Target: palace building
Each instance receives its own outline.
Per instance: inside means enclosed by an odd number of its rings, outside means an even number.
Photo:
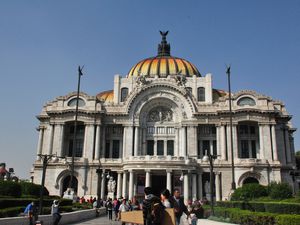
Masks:
[[[218,156],[213,162],[214,168],[214,195],[216,200],[227,199],[231,192],[232,170],[231,145],[233,149],[235,180],[237,187],[253,182],[267,185],[271,182],[288,182],[293,188],[298,189],[291,175],[295,165],[293,133],[295,129],[291,125],[291,118],[283,103],[272,98],[249,90],[241,90],[231,95],[232,103],[232,142],[231,133],[229,103],[229,92],[212,88],[212,74],[202,75],[195,65],[184,59],[171,55],[170,45],[166,40],[166,33],[162,32],[162,40],[158,47],[158,52],[156,56],[144,59],[133,65],[126,76],[114,75],[113,90],[103,91],[95,96],[80,92],[74,166],[73,186],[78,196],[96,196],[98,192],[103,199],[107,194],[107,174],[116,181],[115,196],[131,198],[135,196],[143,196],[144,186],[152,186],[157,194],[164,188],[171,190],[175,188],[181,189],[185,199],[200,199],[209,194],[207,185],[210,181],[210,164],[202,159],[207,152]],[[47,168],[45,185],[52,195],[63,195],[67,188],[71,177],[71,167],[74,132],[74,119],[76,104],[76,92],[61,96],[45,104],[38,118],[39,122],[39,134],[37,154],[57,154],[58,159],[49,161]],[[32,173],[34,183],[41,184],[42,170],[42,160],[37,156]]]

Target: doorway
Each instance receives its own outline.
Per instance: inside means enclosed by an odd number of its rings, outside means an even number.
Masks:
[[[152,188],[155,196],[160,197],[160,194],[162,190],[166,189],[166,175],[152,175],[152,180],[151,184],[152,182]]]

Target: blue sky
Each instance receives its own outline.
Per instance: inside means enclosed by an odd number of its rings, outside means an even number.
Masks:
[[[1,162],[6,162],[8,167],[14,167],[17,175],[28,179],[30,169],[35,158],[38,135],[36,129],[38,122],[35,116],[39,114],[44,104],[54,98],[76,90],[78,65],[85,65],[81,88],[84,92],[93,95],[113,87],[113,76],[117,74],[126,75],[132,66],[141,59],[156,55],[157,45],[160,41],[159,30],[169,30],[168,40],[171,45],[171,54],[191,61],[202,74],[212,73],[214,88],[227,89],[225,69],[225,64],[232,64],[232,90],[236,91],[244,89],[253,90],[284,102],[293,118],[293,127],[300,127],[300,105],[299,101],[300,65],[300,1],[295,0],[285,1],[232,1],[213,1],[163,1],[155,0],[147,1],[127,0],[95,1],[89,0],[39,1],[0,1],[0,106],[0,140]],[[296,149],[300,150],[300,134],[296,131],[295,138]]]

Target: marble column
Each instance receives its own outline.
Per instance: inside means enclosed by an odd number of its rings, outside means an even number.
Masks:
[[[198,173],[198,199],[202,199],[203,197],[203,192],[202,187],[203,189],[202,180],[202,173],[200,173],[202,172]]]
[[[38,144],[37,151],[37,155],[40,154],[42,154],[42,150],[44,135],[44,128],[40,127],[39,130],[39,135]],[[38,155],[36,159],[39,160],[40,158]]]
[[[232,127],[233,131],[232,129],[233,133],[232,131],[233,135],[233,147],[234,157],[236,160],[239,156],[238,142],[237,129],[237,125],[233,125]]]
[[[180,156],[181,156],[185,157],[187,152],[186,150],[187,141],[186,136],[187,138],[186,133],[186,127],[182,127],[181,130],[182,145],[181,146]]]
[[[189,175],[186,171],[186,173],[184,173],[184,202],[186,205],[189,199]]]
[[[291,150],[290,141],[288,128],[286,128],[284,129],[285,135],[285,139],[286,149],[287,159],[287,163],[291,163],[292,162],[291,155]]]
[[[192,200],[196,200],[197,198],[197,175],[198,174],[194,173],[192,175]]]
[[[122,190],[122,194],[123,198],[126,198],[127,196],[127,171],[124,171],[123,176],[123,181]]]
[[[48,154],[50,155],[52,154],[53,144],[54,130],[54,125],[49,124],[51,125],[49,125],[50,128],[49,133],[49,137],[48,150]]]
[[[105,191],[105,181],[106,177],[105,174],[105,170],[103,170],[101,182],[101,199],[104,199]]]
[[[171,179],[172,175],[172,171],[170,170],[165,171],[167,172],[166,181],[166,187],[171,193],[172,189],[172,179],[171,181],[172,177]]]
[[[127,127],[124,127],[123,136],[123,150],[122,151],[123,155],[123,159],[126,158],[127,154],[126,149],[126,145],[128,144],[126,144],[128,140],[127,139]]]
[[[122,173],[120,172],[118,172],[117,183],[117,198],[120,198],[122,195]]]
[[[134,144],[134,156],[138,156],[139,148],[139,127],[135,127],[135,132],[134,137],[135,135]]]
[[[144,128],[141,130],[143,131],[142,136],[142,151],[141,155],[146,155],[147,149],[146,151],[147,145],[147,139],[146,141],[147,130],[148,129]]]
[[[271,131],[272,135],[271,133],[272,138],[273,154],[274,161],[278,161],[278,156],[277,147],[276,134],[275,125],[271,125]]]
[[[263,134],[263,129],[262,125],[259,125],[259,138],[260,154],[260,159],[265,159],[264,151],[264,147]]]
[[[58,156],[63,157],[66,155],[64,148],[64,135],[65,125],[63,124],[59,125],[61,126],[61,134],[59,140],[60,144],[59,148],[60,148],[58,155]]]
[[[221,128],[220,126],[216,126],[216,135],[217,149],[217,153],[218,157],[216,158],[220,159],[222,158],[221,149],[221,143],[220,138],[221,134],[220,130],[221,132]]]
[[[157,156],[157,140],[154,140],[154,151],[153,155]]]
[[[221,175],[220,172],[216,172],[215,175],[215,183],[216,197],[216,201],[220,201],[221,199],[221,190],[220,175]]]
[[[223,124],[220,128],[220,142],[221,154],[221,158],[222,160],[226,160],[227,159],[226,154],[226,138],[225,127]]]
[[[95,148],[95,158],[97,161],[100,157],[100,146],[101,132],[101,128],[99,124],[97,124],[96,129],[96,133]]]
[[[175,133],[174,148],[175,152],[174,150],[174,156],[177,156],[178,158],[179,154],[179,148],[180,150],[179,146],[180,142],[178,141],[180,140],[179,136],[180,138],[179,133],[179,129],[177,128],[175,128]]]
[[[133,196],[133,185],[134,173],[131,169],[129,172],[129,188],[128,199],[131,200],[132,200]]]
[[[146,172],[145,185],[145,187],[147,187],[151,186],[151,171],[149,170],[144,171]]]

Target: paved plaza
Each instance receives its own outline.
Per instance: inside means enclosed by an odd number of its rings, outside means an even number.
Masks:
[[[106,216],[102,216],[88,221],[76,223],[77,224],[71,224],[74,225],[110,225],[121,225],[121,222],[117,221],[110,221]],[[198,225],[232,225],[228,223],[225,223],[217,222],[205,219],[201,219],[199,220],[198,221]],[[183,216],[182,219],[181,225],[188,225],[188,224],[187,220],[183,219]]]

